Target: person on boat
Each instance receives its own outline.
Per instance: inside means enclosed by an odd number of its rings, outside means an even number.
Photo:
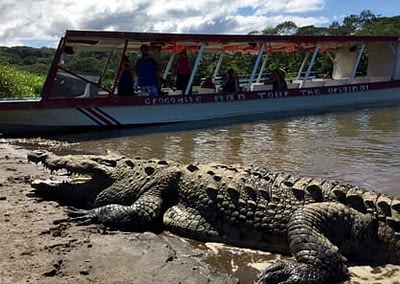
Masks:
[[[129,96],[134,95],[134,91],[133,86],[134,86],[133,81],[133,75],[131,65],[129,59],[127,55],[124,55],[121,61],[121,68],[119,77],[118,82],[118,93],[117,91],[118,96]]]
[[[189,82],[191,74],[191,68],[188,56],[186,50],[184,50],[179,53],[179,57],[177,61],[176,68],[176,89],[179,90],[185,91]]]
[[[280,69],[274,69],[271,74],[271,75],[268,80],[265,81],[265,84],[272,84],[273,91],[285,91],[288,89],[286,80],[285,79],[286,75],[285,71],[284,71]]]
[[[238,78],[235,72],[232,68],[229,68],[226,73],[223,81],[222,86],[223,91],[228,92],[238,92],[240,91],[239,82]]]
[[[147,93],[151,96],[157,96],[159,93],[159,64],[154,58],[150,56],[149,50],[147,45],[143,44],[140,49],[142,55],[137,61],[135,65],[135,71],[138,80],[138,84],[143,92]]]
[[[331,72],[327,72],[325,73],[320,77],[323,79],[333,79]]]
[[[201,83],[201,88],[204,88],[215,89],[216,87],[212,80],[212,78],[213,77],[209,76],[208,77],[207,76],[202,84]]]

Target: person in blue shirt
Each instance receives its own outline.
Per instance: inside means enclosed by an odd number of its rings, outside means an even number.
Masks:
[[[142,91],[147,93],[151,96],[157,96],[159,93],[159,82],[158,78],[159,70],[159,64],[155,59],[150,56],[148,46],[143,44],[140,49],[142,56],[137,61],[135,65],[135,71],[138,80],[138,84]]]

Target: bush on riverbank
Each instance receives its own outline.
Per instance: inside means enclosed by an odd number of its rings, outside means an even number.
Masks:
[[[44,76],[38,75],[28,72],[19,70],[16,68],[8,64],[0,64],[0,98],[29,98],[34,97],[38,97],[44,83]]]

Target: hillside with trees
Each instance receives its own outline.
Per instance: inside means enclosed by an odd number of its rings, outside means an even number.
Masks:
[[[17,47],[0,47],[0,97],[9,96],[34,96],[38,94],[38,88],[43,82],[53,58],[55,50],[47,47],[39,48],[22,46]],[[370,10],[366,10],[357,15],[350,15],[344,18],[342,23],[334,22],[327,27],[320,27],[310,26],[298,27],[293,21],[286,21],[276,26],[251,33],[281,35],[347,35],[351,34],[360,35],[393,35],[400,36],[400,16],[390,17],[375,16]],[[101,73],[108,59],[108,54],[82,52],[77,55],[77,59],[69,63],[73,69],[85,72],[94,72]],[[250,72],[253,65],[254,55],[237,53],[225,55],[222,70],[232,67],[240,74],[246,74]],[[303,58],[299,54],[281,53],[270,56],[267,72],[277,67],[282,67],[281,62],[287,62],[283,68],[289,73],[297,71]],[[203,59],[196,79],[212,74],[215,69],[217,54],[207,54]],[[322,56],[317,59],[316,68],[318,72],[325,73],[331,68],[330,59]],[[105,74],[104,82],[112,83],[115,74],[111,71]],[[167,63],[168,58],[159,58]],[[195,54],[190,54],[191,59],[194,60]],[[132,61],[136,55],[132,53]],[[27,88],[17,87],[29,85]]]

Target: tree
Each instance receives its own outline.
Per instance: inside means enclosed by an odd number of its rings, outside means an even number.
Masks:
[[[360,30],[356,32],[356,34],[363,35],[392,35],[399,36],[400,34],[400,16],[396,16],[398,17],[389,17],[391,18],[385,17],[377,18],[365,24]]]
[[[283,35],[292,35],[297,33],[298,28],[296,24],[294,22],[290,21],[286,21],[282,23],[277,25],[275,28],[276,32],[276,34]]]
[[[342,28],[343,29],[345,30],[347,34],[354,33],[360,30],[366,25],[376,20],[376,16],[369,10],[364,10],[358,16],[356,15],[351,15],[344,18]]]
[[[296,24],[294,22],[290,21],[285,21],[285,22],[278,24],[276,27],[272,28],[265,28],[262,33],[264,34],[271,35],[292,35],[297,33],[298,28]]]
[[[312,25],[310,26],[306,26],[298,28],[297,35],[327,35],[331,34],[331,29],[323,27],[316,27]]]

